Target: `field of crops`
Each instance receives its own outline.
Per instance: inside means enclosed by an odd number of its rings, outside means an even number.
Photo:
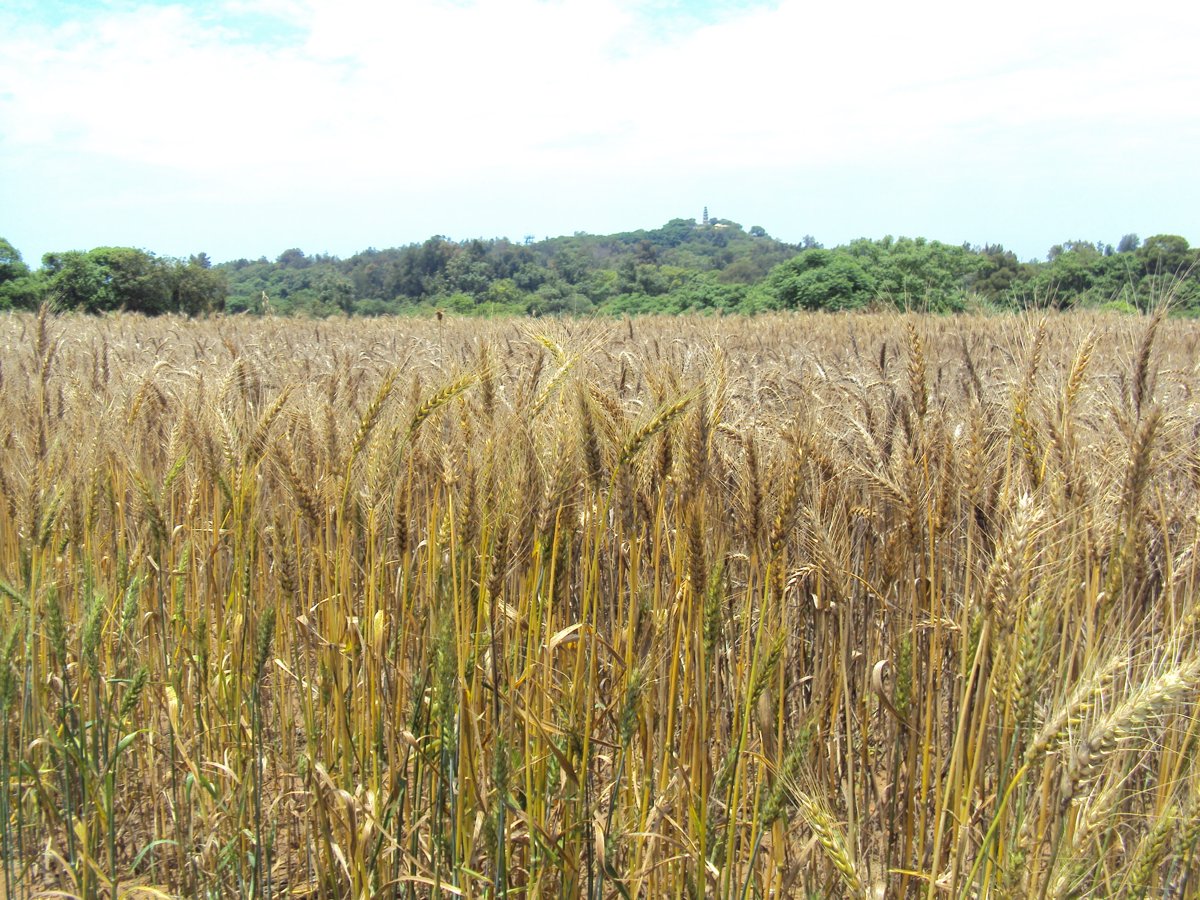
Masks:
[[[1200,775],[1195,766],[1200,658],[1200,379],[1200,326],[1173,319],[1076,314],[1051,317],[794,316],[614,321],[210,320],[0,317],[0,895],[267,897],[945,897],[1198,896]]]

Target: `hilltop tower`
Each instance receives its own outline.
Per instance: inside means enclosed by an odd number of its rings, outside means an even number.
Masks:
[[[708,207],[704,205],[703,209],[703,213],[702,224],[707,227],[709,223],[709,218]]]

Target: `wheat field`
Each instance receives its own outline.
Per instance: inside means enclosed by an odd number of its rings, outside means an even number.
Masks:
[[[0,892],[7,897],[1190,897],[1199,896],[1200,776],[1194,769],[1199,658],[1200,325],[1170,318],[1082,315],[935,318],[889,315],[538,321],[62,318],[44,314],[0,317]]]

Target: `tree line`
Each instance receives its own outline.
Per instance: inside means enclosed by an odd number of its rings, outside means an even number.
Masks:
[[[33,271],[9,243],[0,238],[0,309],[34,308],[45,301],[61,309],[198,315],[215,312],[320,316],[401,314],[436,309],[467,315],[619,314],[718,311],[751,313],[779,309],[835,310],[892,307],[948,312],[970,309],[1109,307],[1125,310],[1143,309],[1170,295],[1177,310],[1200,314],[1200,250],[1177,235],[1125,236],[1116,245],[1078,240],[1051,247],[1046,260],[1023,262],[1001,245],[955,245],[919,238],[860,239],[828,250],[810,236],[795,245],[779,241],[757,226],[747,229],[726,219],[673,219],[661,228],[600,236],[581,233],[537,241],[431,238],[421,243],[381,250],[369,249],[345,259],[290,248],[273,260],[240,260],[214,265],[204,253],[185,259],[163,258],[135,248],[110,247],[46,254],[39,269]]]
[[[19,253],[7,240],[0,238],[0,309],[33,309],[46,302],[59,309],[101,313],[119,310],[154,315],[170,312],[195,316],[224,310],[229,293],[229,284],[224,272],[214,266],[205,253],[197,254],[186,260],[160,257],[140,249],[125,247],[101,247],[86,251],[51,252],[43,255],[41,269],[31,270]]]

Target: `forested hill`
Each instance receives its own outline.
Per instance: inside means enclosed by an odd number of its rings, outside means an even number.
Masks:
[[[979,308],[1111,306],[1123,309],[1144,308],[1170,295],[1177,310],[1200,314],[1200,250],[1178,235],[1125,236],[1115,245],[1074,240],[1051,248],[1045,262],[1023,262],[1001,246],[950,245],[921,238],[862,239],[828,250],[810,236],[797,245],[776,240],[758,226],[747,229],[726,219],[673,219],[661,228],[601,236],[582,233],[536,241],[431,238],[422,243],[384,250],[369,249],[345,259],[288,249],[275,260],[239,260],[214,266],[203,253],[180,261],[125,247],[45,254],[41,269],[31,270],[12,246],[0,238],[0,308],[29,308],[47,300],[65,309],[197,312],[216,311],[324,316],[334,314],[376,315],[438,309],[458,314],[569,314],[707,311],[753,312],[769,309],[843,309],[895,307],[945,311]]]
[[[275,312],[302,309],[319,314],[330,308],[369,314],[399,312],[418,305],[431,305],[458,313],[569,313],[659,311],[745,307],[752,285],[762,282],[774,268],[794,257],[801,248],[776,240],[757,227],[747,232],[738,224],[717,219],[700,226],[694,220],[674,219],[661,228],[600,236],[584,234],[518,243],[505,239],[452,241],[440,236],[402,248],[364,251],[344,260],[287,250],[275,262],[239,260],[224,266],[230,281],[230,308],[257,310],[265,300]]]

